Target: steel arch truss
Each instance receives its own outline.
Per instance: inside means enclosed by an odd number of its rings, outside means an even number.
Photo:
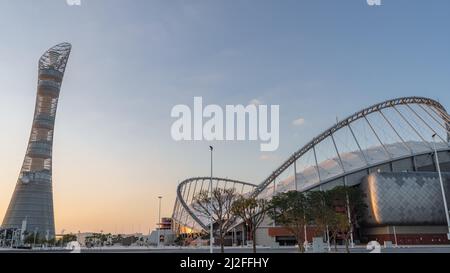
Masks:
[[[278,192],[292,190],[305,191],[331,185],[336,181],[345,181],[348,176],[361,172],[367,174],[374,168],[387,164],[393,169],[393,162],[412,159],[413,168],[416,169],[415,157],[428,156],[433,152],[434,145],[438,145],[437,150],[448,154],[450,161],[450,118],[445,109],[440,103],[434,100],[422,97],[405,97],[386,101],[373,105],[345,118],[316,137],[296,152],[259,185],[254,185],[240,181],[217,178],[213,178],[213,187],[218,187],[221,182],[223,188],[234,188],[238,191],[242,186],[242,192],[249,196],[269,199]],[[198,177],[188,179],[180,183],[177,189],[177,197],[173,213],[174,229],[179,233],[200,233],[208,229],[210,219],[203,219],[192,210],[192,203],[194,195],[202,190],[208,189],[210,177]],[[437,136],[438,144],[432,142],[432,135]]]
[[[422,122],[424,127],[429,127],[434,133],[434,131],[424,119],[426,118],[442,124],[441,126],[446,133],[446,136],[439,136],[445,144],[440,150],[444,150],[449,148],[450,132],[450,118],[444,107],[438,101],[423,97],[403,97],[382,102],[366,108],[354,114],[349,116],[323,132],[308,143],[296,152],[259,185],[251,195],[258,196],[285,171],[290,167],[294,165],[294,176],[297,176],[297,171],[294,163],[307,153],[311,151],[315,158],[315,163],[317,170],[319,170],[319,166],[321,162],[317,160],[316,146],[329,137],[336,148],[336,161],[342,165],[341,155],[338,150],[333,135],[343,128],[348,128],[351,133],[362,155],[364,151],[360,146],[356,138],[351,125],[360,120],[364,120],[379,142],[382,149],[386,150],[387,146],[378,136],[373,123],[369,121],[368,117],[373,113],[377,113],[386,121],[386,126],[392,128],[392,131],[399,137],[401,146],[409,147],[407,141],[403,140],[390,119],[383,113],[382,109],[392,109],[398,116],[409,130],[417,134],[424,143],[428,141],[421,135],[407,117],[399,111],[398,107],[405,107],[410,110],[412,116]],[[411,108],[412,104],[423,110],[422,116]],[[384,162],[377,162],[372,164],[366,161],[364,168],[369,168]],[[319,180],[319,184],[325,180],[320,178],[320,172],[318,172]],[[414,155],[414,151],[409,148],[411,155]],[[295,177],[295,184],[297,184],[297,177]],[[398,159],[390,157],[389,160]],[[344,174],[349,172],[344,170]],[[431,148],[428,152],[432,152]]]
[[[179,233],[199,233],[208,229],[209,221],[198,215],[193,210],[191,205],[196,195],[202,191],[208,190],[209,192],[211,179],[210,177],[195,177],[184,180],[177,186],[177,196],[173,212],[172,218],[174,222],[174,229]],[[219,188],[226,189],[234,188],[238,194],[242,194],[242,195],[250,193],[256,188],[256,185],[241,181],[225,178],[212,177],[212,185],[213,189]]]

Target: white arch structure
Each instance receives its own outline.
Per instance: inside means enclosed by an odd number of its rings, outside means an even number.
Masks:
[[[190,178],[183,181],[177,186],[177,196],[172,217],[176,230],[183,229],[188,233],[197,231],[208,230],[210,220],[200,215],[196,214],[191,205],[196,195],[202,191],[209,191],[211,177],[196,177],[194,178]],[[218,188],[226,189],[230,188],[234,188],[238,194],[247,194],[255,189],[256,185],[241,181],[231,179],[212,177],[212,183],[213,189]]]

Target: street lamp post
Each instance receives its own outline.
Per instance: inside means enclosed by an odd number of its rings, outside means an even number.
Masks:
[[[100,248],[103,248],[103,230],[100,230],[100,239],[99,237]]]
[[[398,243],[396,230],[396,226],[394,224],[393,229],[395,244],[395,246],[398,247]]]
[[[212,207],[213,197],[212,190],[213,182],[212,184],[213,172],[213,150],[214,150],[213,146],[209,146],[210,150],[210,154],[211,158],[210,162],[211,164],[211,169],[210,182],[209,191],[210,201],[211,203],[209,207],[210,221],[210,253],[213,253],[213,239],[214,241],[213,232],[213,224]]]
[[[350,206],[350,202],[349,197],[347,192],[346,194],[347,211],[347,215],[350,227],[350,244],[351,248],[354,248],[353,228],[353,226],[351,218]]]
[[[34,234],[33,247],[34,247],[36,243],[36,239],[38,230],[37,226],[34,230]]]
[[[449,241],[450,239],[450,223],[449,212],[448,208],[447,203],[444,186],[441,172],[440,168],[438,155],[436,145],[435,136],[436,138],[436,133],[432,135],[433,141],[434,150],[435,154],[436,168],[438,172],[442,194],[444,204],[445,214],[447,222],[447,228],[448,226],[447,235]]]
[[[157,241],[158,239],[157,243],[157,246],[159,249],[160,245],[160,238],[161,222],[161,204],[162,196],[158,196],[159,202],[159,206],[158,223],[157,229],[158,233],[157,231],[158,236]]]
[[[61,248],[65,247],[63,246],[64,244],[64,235],[65,229],[62,229],[61,234]]]

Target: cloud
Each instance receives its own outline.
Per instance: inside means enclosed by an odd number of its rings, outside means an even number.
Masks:
[[[254,98],[256,99],[252,99],[249,103],[249,105],[253,105],[257,106],[262,104],[263,102],[261,100]]]
[[[300,126],[304,124],[305,123],[305,119],[303,118],[299,118],[297,119],[296,119],[291,123],[295,126]]]

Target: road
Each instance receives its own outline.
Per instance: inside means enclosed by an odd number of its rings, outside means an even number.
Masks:
[[[171,247],[163,248],[131,247],[119,247],[115,248],[107,247],[102,248],[83,248],[79,251],[82,253],[205,253],[209,253],[209,248],[181,248]],[[381,248],[381,253],[450,253],[450,245],[445,246],[407,246],[388,248]],[[0,249],[0,253],[5,253],[9,252],[18,253],[28,253],[32,252],[43,253],[69,253],[70,251],[63,249],[42,249],[26,250],[4,249]],[[279,248],[258,248],[257,253],[296,253],[299,251],[294,247],[281,247]],[[224,253],[232,253],[237,254],[252,253],[252,248],[247,248],[236,247],[232,248],[226,248]],[[359,246],[349,250],[353,253],[369,253],[370,251],[363,246]],[[341,247],[338,247],[338,253],[345,253],[345,248]],[[216,248],[213,252],[219,253],[220,249]],[[306,253],[312,253],[312,249],[310,251]],[[335,253],[333,248],[332,253]]]

